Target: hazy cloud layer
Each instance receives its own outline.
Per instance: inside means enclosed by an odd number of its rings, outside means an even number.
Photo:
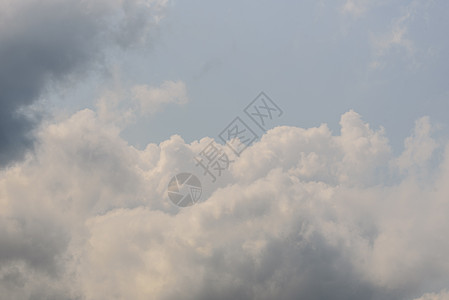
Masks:
[[[441,145],[430,136],[431,126],[428,118],[417,120],[415,131],[405,143],[405,151],[397,158],[392,155],[383,129],[373,129],[351,110],[341,117],[341,134],[332,133],[325,124],[315,128],[276,127],[235,161],[227,175],[212,185],[207,177],[199,176],[208,191],[202,203],[186,209],[177,209],[166,197],[166,184],[179,171],[196,170],[192,157],[207,145],[209,137],[188,145],[178,135],[158,145],[150,144],[143,150],[135,149],[120,138],[118,128],[101,120],[93,110],[82,110],[64,121],[46,126],[39,132],[39,144],[34,155],[24,162],[1,172],[0,179],[0,293],[9,299],[321,299],[443,299],[449,278],[448,210],[449,146]],[[428,164],[438,148],[444,152],[436,168]]]
[[[145,116],[150,116],[162,110],[166,105],[173,104],[181,105],[186,104],[189,100],[187,94],[187,89],[184,81],[165,81],[159,86],[137,85],[133,86],[128,90],[123,89],[118,83],[114,90],[105,91],[102,96],[98,99],[96,104],[98,112],[99,119],[104,122],[108,123],[112,123],[123,128],[140,117]]]
[[[20,109],[36,101],[45,90],[50,82],[60,82],[84,72],[102,59],[103,51],[107,46],[118,45],[125,47],[143,40],[150,26],[158,22],[162,14],[163,8],[167,1],[162,0],[146,1],[129,0],[113,1],[44,0],[10,1],[0,1],[0,88],[0,166],[22,157],[24,152],[32,145],[32,130],[36,123],[37,118],[31,118],[19,112]]]
[[[428,293],[419,298],[414,300],[441,300],[448,299],[449,297],[449,292],[448,292],[445,290],[444,290],[439,293]]]

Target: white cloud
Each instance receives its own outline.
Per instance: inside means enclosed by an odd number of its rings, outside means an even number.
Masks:
[[[242,159],[236,162],[233,171],[235,176],[240,180],[253,180],[265,174],[272,168],[283,167],[292,174],[306,180],[318,180],[330,183],[363,184],[373,181],[377,171],[376,167],[384,164],[390,152],[389,141],[385,138],[383,128],[376,131],[370,129],[369,125],[362,121],[360,115],[351,110],[343,115],[340,120],[341,130],[341,135],[333,137],[326,123],[317,128],[306,129],[285,127],[278,127],[270,131],[270,134],[263,137],[261,142],[253,147],[254,151],[244,152]],[[298,149],[293,152],[289,149]]]
[[[398,167],[402,170],[406,170],[412,168],[420,167],[420,168],[424,167],[426,163],[430,160],[434,151],[438,146],[436,141],[431,137],[431,133],[432,127],[430,121],[428,117],[423,117],[416,121],[415,125],[415,129],[413,135],[409,137],[405,140],[405,150],[402,154],[397,160]]]
[[[132,91],[136,100],[139,102],[141,110],[145,113],[153,113],[160,109],[161,106],[172,103],[180,104],[184,104],[188,102],[187,92],[185,83],[181,81],[164,81],[160,87],[153,87],[145,85],[138,85],[133,87]]]
[[[402,10],[402,14],[398,17],[392,20],[392,24],[389,31],[381,34],[373,35],[372,40],[374,55],[373,61],[370,64],[370,68],[375,69],[381,68],[385,65],[384,61],[387,56],[394,54],[399,55],[406,58],[412,68],[413,67],[419,66],[417,54],[421,54],[421,47],[414,42],[410,28],[417,17],[425,17],[426,12],[429,8],[433,1],[412,0]]]
[[[224,178],[218,179],[216,185],[208,184],[208,177],[199,176],[205,187],[211,189],[200,204],[184,209],[175,208],[167,199],[166,186],[172,176],[180,171],[202,171],[194,166],[193,156],[207,145],[209,137],[188,145],[178,135],[158,145],[150,144],[143,150],[135,149],[120,138],[118,129],[112,124],[103,121],[92,110],[82,110],[64,121],[43,127],[39,136],[40,145],[28,160],[2,171],[0,178],[0,293],[15,299],[185,299],[415,299],[425,292],[441,291],[449,278],[449,264],[445,258],[449,250],[446,234],[449,229],[448,212],[449,145],[438,168],[433,170],[431,179],[418,181],[407,173],[401,172],[402,166],[413,167],[428,159],[434,144],[427,134],[431,132],[427,118],[418,120],[414,135],[408,141],[397,168],[383,129],[374,130],[352,110],[341,117],[341,134],[334,135],[325,124],[315,128],[278,127],[271,130],[257,143],[244,152]],[[390,176],[399,176],[399,181],[389,181]]]
[[[382,56],[386,55],[389,51],[395,47],[404,51],[408,56],[412,56],[414,52],[414,45],[411,39],[407,38],[408,27],[402,23],[406,20],[402,18],[396,22],[391,29],[391,31],[383,35],[377,37],[373,39],[374,46],[376,50],[376,56]]]
[[[445,290],[444,290],[439,293],[428,293],[419,298],[413,299],[416,300],[442,300],[449,299],[449,292]]]
[[[184,81],[165,81],[158,87],[146,85],[136,85],[127,90],[121,86],[119,80],[115,80],[114,90],[106,90],[96,103],[99,117],[102,121],[115,123],[121,127],[125,126],[139,117],[143,116],[152,115],[163,110],[164,106],[171,104],[182,105],[186,104],[189,100],[187,94],[187,89]]]
[[[342,7],[341,10],[344,14],[350,14],[356,17],[359,17],[365,13],[370,7],[373,3],[375,1],[369,0],[346,0],[346,1]]]
[[[425,50],[423,46],[416,43],[416,34],[413,30],[413,25],[415,25],[417,20],[428,23],[428,18],[427,13],[434,1],[420,0],[404,1],[400,2],[379,0],[346,0],[340,8],[340,14],[350,16],[356,19],[366,15],[369,12],[378,7],[386,7],[391,11],[399,11],[396,17],[392,18],[387,24],[387,30],[377,31],[377,29],[369,29],[368,33],[372,47],[372,58],[368,66],[373,70],[385,68],[389,58],[394,56],[406,61],[407,65],[412,68],[419,67],[421,61],[424,57],[433,55],[433,51]],[[373,24],[367,23],[370,28]]]

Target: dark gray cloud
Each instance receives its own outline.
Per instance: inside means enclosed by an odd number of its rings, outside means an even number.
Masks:
[[[58,3],[54,2],[44,1],[40,3],[32,2],[17,11],[13,11],[11,16],[3,16],[2,25],[0,33],[0,103],[0,164],[4,165],[10,161],[21,157],[26,149],[30,147],[32,143],[30,132],[35,123],[25,116],[18,113],[18,109],[38,99],[48,81],[52,79],[59,79],[88,63],[94,56],[96,52],[93,50],[97,28],[95,20],[84,14],[77,3],[72,1]]]
[[[33,1],[4,2],[0,7],[3,12],[0,17],[0,167],[22,157],[25,151],[33,145],[32,130],[38,122],[17,111],[38,100],[51,81],[58,83],[70,76],[84,72],[101,60],[103,50],[110,45],[117,44],[123,47],[140,40],[153,20],[148,5],[140,5],[138,1],[80,1],[76,0],[66,1],[51,0]]]

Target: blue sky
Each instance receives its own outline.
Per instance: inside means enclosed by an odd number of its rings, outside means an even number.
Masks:
[[[165,17],[151,33],[151,42],[126,50],[112,50],[107,60],[114,65],[125,87],[138,83],[157,86],[166,80],[180,80],[186,83],[189,102],[181,107],[171,106],[155,115],[142,118],[125,129],[122,134],[132,144],[142,147],[149,142],[160,142],[178,133],[189,142],[205,136],[214,136],[261,91],[265,91],[285,109],[286,113],[279,124],[306,127],[318,126],[322,123],[328,123],[331,129],[338,132],[340,115],[352,108],[374,127],[384,126],[395,152],[401,150],[403,139],[409,135],[417,118],[430,115],[431,121],[442,126],[439,134],[446,135],[448,123],[449,95],[447,84],[449,62],[446,58],[448,43],[445,37],[449,22],[445,16],[449,4],[443,1],[227,1],[222,3],[201,1],[172,1],[168,6]],[[70,91],[69,97],[79,97],[76,90],[88,99],[92,99],[112,84],[104,81],[104,76],[86,80]],[[89,102],[70,101],[76,110]]]

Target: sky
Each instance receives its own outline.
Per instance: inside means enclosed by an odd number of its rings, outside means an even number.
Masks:
[[[230,1],[132,0],[0,0],[0,294],[2,299],[272,299],[376,299],[444,300],[449,298],[449,242],[446,237],[449,230],[449,120],[446,115],[449,110],[448,12],[449,2],[441,0]],[[193,174],[201,182],[201,196],[194,206],[180,207],[173,204],[166,188],[179,173]],[[210,146],[216,146],[225,169],[209,174],[199,161]],[[238,123],[254,134],[250,142],[239,139],[240,152],[221,138],[233,130]],[[244,112],[257,107],[274,118]],[[267,121],[263,128],[257,126],[258,117]],[[264,101],[274,110],[259,105]]]

